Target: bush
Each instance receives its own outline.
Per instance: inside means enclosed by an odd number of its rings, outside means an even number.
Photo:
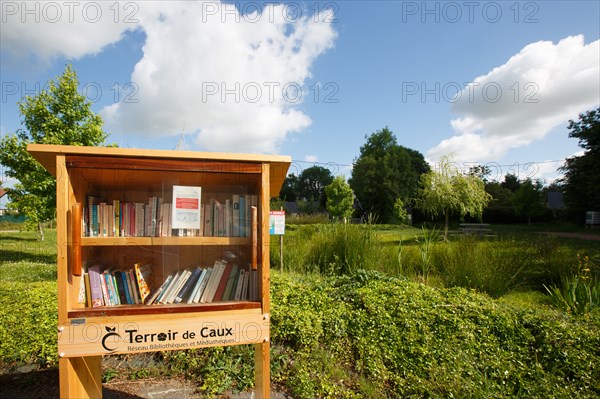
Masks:
[[[273,274],[272,297],[272,339],[278,349],[277,366],[273,368],[273,380],[285,384],[297,398],[334,397],[513,397],[534,398],[557,397],[597,397],[600,393],[600,330],[597,321],[565,319],[553,313],[529,309],[517,309],[496,303],[488,297],[460,288],[438,290],[402,279],[386,277],[378,273],[360,271],[349,276],[328,278]],[[324,361],[337,367],[327,367]]]
[[[43,367],[56,365],[58,357],[57,350],[57,287],[56,282],[33,282],[29,283],[0,281],[0,339],[0,364],[3,368],[14,364],[33,363]]]

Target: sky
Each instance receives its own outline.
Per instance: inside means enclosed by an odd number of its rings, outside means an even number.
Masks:
[[[334,175],[351,176],[352,165],[368,135],[388,126],[400,145],[420,151],[432,165],[442,156],[450,154],[464,168],[478,164],[490,167],[493,177],[501,180],[506,173],[553,182],[565,158],[582,153],[575,139],[568,138],[567,122],[600,105],[600,1],[346,1],[226,2],[212,1],[30,1],[0,1],[1,78],[0,135],[11,134],[22,128],[17,102],[44,89],[47,82],[62,74],[66,65],[71,64],[79,76],[80,92],[92,102],[94,111],[102,116],[109,141],[122,147],[279,154],[292,156],[290,172],[298,174],[305,168],[315,165],[328,167]]]

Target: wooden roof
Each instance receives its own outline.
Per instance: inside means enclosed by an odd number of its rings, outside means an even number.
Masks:
[[[66,155],[116,157],[131,157],[153,159],[186,160],[196,160],[253,163],[268,163],[270,167],[270,196],[277,196],[282,186],[291,162],[291,157],[287,156],[255,154],[227,153],[186,151],[137,149],[128,148],[104,147],[29,144],[27,149],[35,159],[47,169],[52,175],[56,177],[56,156],[60,154]]]

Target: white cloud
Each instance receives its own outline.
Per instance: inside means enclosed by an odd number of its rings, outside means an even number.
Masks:
[[[530,44],[508,60],[505,64],[495,68],[486,75],[478,77],[454,97],[451,109],[462,116],[450,121],[456,135],[442,141],[426,153],[429,159],[437,160],[443,155],[453,153],[456,161],[492,161],[500,159],[511,149],[527,145],[543,138],[554,127],[576,118],[578,114],[600,104],[600,40],[586,44],[582,35],[566,38],[555,44],[546,40]]]
[[[25,63],[29,68],[32,64],[48,65],[51,61],[60,56],[70,59],[77,59],[87,55],[99,53],[107,45],[118,42],[126,30],[132,30],[138,28],[137,15],[140,6],[135,2],[122,3],[116,2],[83,1],[71,2],[45,2],[39,1],[17,2],[3,2],[1,6],[2,21],[0,39],[3,61],[19,65]]]
[[[318,157],[314,155],[307,155],[304,157],[304,161],[309,162],[316,162],[318,161]]]
[[[131,79],[137,86],[139,103],[117,103],[105,108],[101,113],[106,123],[107,131],[124,134],[135,134],[152,137],[190,133],[195,134],[195,144],[202,149],[214,151],[275,152],[289,133],[301,131],[310,125],[311,119],[298,109],[305,80],[310,77],[310,68],[316,58],[333,46],[336,33],[331,25],[318,18],[306,15],[291,22],[283,5],[267,5],[261,15],[257,11],[242,16],[233,5],[211,2],[187,2],[145,3],[140,13],[140,25],[147,35],[143,50],[143,57],[134,68]]]

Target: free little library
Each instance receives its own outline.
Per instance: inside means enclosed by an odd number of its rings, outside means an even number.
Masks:
[[[28,150],[57,180],[57,197],[58,341],[60,390],[61,397],[102,397],[101,360],[103,355],[247,344],[255,344],[255,395],[262,398],[270,396],[269,321],[270,304],[269,291],[269,198],[278,195],[291,162],[288,156],[278,156],[29,144]]]

